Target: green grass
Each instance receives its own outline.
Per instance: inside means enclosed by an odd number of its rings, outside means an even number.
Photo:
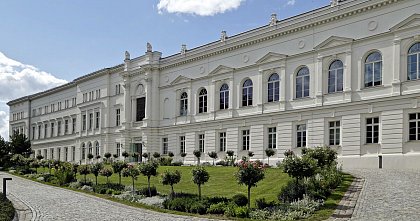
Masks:
[[[13,220],[15,214],[15,210],[11,202],[6,198],[5,199],[3,195],[1,192],[0,199],[0,221],[9,221]]]
[[[206,170],[210,173],[210,178],[208,182],[202,186],[202,192],[203,196],[220,196],[231,197],[238,193],[247,194],[247,188],[244,186],[237,183],[234,173],[238,170],[236,167],[206,167]],[[255,200],[258,198],[266,198],[267,201],[277,200],[277,196],[280,191],[281,187],[285,185],[290,178],[278,168],[267,168],[265,175],[265,179],[259,182],[257,186],[251,189],[251,195],[252,205],[254,205]],[[182,176],[180,183],[174,185],[175,192],[198,194],[198,188],[192,181],[191,171],[194,167],[186,166],[181,166],[177,167],[171,166],[161,166],[157,169],[160,175],[166,170],[171,171],[178,170],[181,172]],[[151,177],[151,186],[156,186],[158,192],[165,194],[170,194],[170,186],[164,186],[161,182],[161,176],[159,175],[155,177]],[[136,189],[147,187],[147,177],[140,175],[135,183]],[[122,177],[122,184],[127,186],[132,184],[131,178]],[[113,174],[109,179],[110,182],[117,183],[119,179],[117,174]],[[106,183],[106,177],[98,176],[98,183]],[[91,174],[86,177],[94,182],[95,182],[95,177]],[[38,172],[46,172],[49,170],[45,168],[39,168]],[[84,176],[77,175],[77,180],[83,180]]]

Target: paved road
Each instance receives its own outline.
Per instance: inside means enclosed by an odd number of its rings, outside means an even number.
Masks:
[[[371,221],[378,220],[402,220],[406,221],[411,220],[415,221],[420,220],[420,171],[410,170],[369,169],[371,170],[350,170],[349,172],[359,177],[365,178],[365,182],[361,193],[358,200],[351,220],[367,220]]]
[[[18,199],[26,205],[31,210],[33,215],[28,217],[26,220],[51,220],[55,221],[60,220],[94,221],[113,220],[113,221],[120,220],[169,221],[198,220],[207,220],[191,217],[187,217],[168,214],[163,214],[143,209],[131,207],[85,194],[71,191],[56,187],[45,185],[0,172],[0,178],[7,177],[13,177],[13,180],[8,182],[8,193],[11,194],[10,198]]]

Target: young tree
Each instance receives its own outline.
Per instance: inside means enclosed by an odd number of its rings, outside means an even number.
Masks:
[[[200,160],[202,152],[198,150],[194,150],[193,153],[193,154],[197,159],[197,165],[200,165]]]
[[[174,153],[170,151],[168,153],[169,158],[170,157],[174,157]]]
[[[177,170],[173,172],[169,171],[165,171],[162,175],[162,184],[165,185],[170,185],[171,187],[171,197],[174,197],[175,195],[175,194],[174,190],[173,185],[179,183],[181,179],[181,173]]]
[[[96,163],[92,165],[91,168],[92,174],[94,174],[95,178],[95,184],[98,185],[97,179],[100,172],[104,167],[102,163]]]
[[[32,161],[29,166],[32,168],[35,168],[36,172],[37,174],[38,172],[37,171],[40,166],[40,165],[38,161]]]
[[[155,152],[154,151],[153,156],[155,159],[161,158],[159,157],[161,156],[160,153],[156,152]]]
[[[283,164],[283,171],[286,173],[291,177],[296,179],[296,182],[298,182],[304,178],[313,177],[317,168],[317,164],[315,160],[310,157],[304,155],[304,156],[300,157],[293,155],[289,157],[286,157],[283,161],[282,166]]]
[[[103,168],[100,172],[101,175],[106,177],[107,179],[107,185],[109,182],[109,177],[112,176],[113,172],[112,169],[108,168]]]
[[[192,180],[198,187],[199,199],[201,199],[201,185],[206,184],[204,183],[208,182],[209,178],[210,177],[208,172],[206,171],[204,167],[198,166],[192,170]]]
[[[87,156],[87,158],[88,158],[90,163],[91,163],[93,158],[94,158],[94,155],[91,153],[90,152]]]
[[[142,157],[146,160],[144,161],[149,160],[150,156],[150,155],[151,154],[146,152],[142,154]]]
[[[185,160],[185,158],[187,155],[188,154],[184,152],[179,155],[183,158],[183,164]]]
[[[32,153],[30,140],[25,136],[27,135],[22,134],[18,133],[20,134],[15,134],[10,137],[9,146],[10,144],[10,152],[12,156],[16,154],[20,154],[24,156],[25,157],[29,157]]]
[[[148,178],[148,186],[149,196],[151,197],[150,181],[150,177],[152,176],[156,176],[157,175],[158,163],[153,161],[148,161],[147,163],[141,164],[139,165],[139,169],[141,173],[142,174]]]
[[[8,142],[4,140],[4,138],[0,136],[0,165],[1,167],[6,166],[6,167],[9,166],[10,162],[11,154],[11,148]]]
[[[127,168],[128,164],[126,162],[120,161],[116,161],[111,164],[111,165],[113,169],[114,173],[118,173],[119,177],[119,184],[121,184],[121,175],[122,175],[121,173],[124,168]]]
[[[233,160],[234,152],[235,151],[229,150],[227,152],[226,150],[227,157],[228,155],[228,160],[229,164],[233,166],[234,164]]]
[[[139,156],[139,153],[137,152],[133,152],[131,155],[132,158],[133,156],[134,160],[134,161],[138,161],[139,159],[138,160]]]
[[[124,156],[124,161],[127,160],[125,159],[131,155],[127,152],[125,150],[122,154],[123,158]]]
[[[91,173],[90,166],[88,165],[81,165],[78,167],[78,171],[80,175],[84,175],[84,182],[86,185],[87,181],[86,176]]]
[[[248,151],[248,157],[250,158],[254,156],[254,155],[253,151]]]
[[[101,157],[102,156],[98,155],[95,157],[97,162],[99,162],[99,160]]]
[[[110,155],[112,154],[108,152],[104,154],[105,159],[106,157],[106,162],[109,163],[109,161],[112,155]]]
[[[273,149],[268,148],[268,149],[265,150],[265,153],[268,158],[268,166],[269,164],[269,158],[275,155],[276,151]]]
[[[40,161],[44,158],[42,155],[37,155],[36,158],[39,162]]]
[[[128,165],[128,167],[123,169],[122,172],[123,176],[126,177],[131,177],[132,179],[133,196],[135,193],[135,181],[140,174],[140,170],[132,165]]]
[[[213,159],[213,167],[215,164],[215,159],[219,158],[218,157],[217,153],[214,151],[211,152],[210,153],[209,151],[208,156]]]
[[[114,161],[115,160],[117,160],[119,158],[118,154],[113,154]]]
[[[240,161],[239,164],[238,168],[238,172],[236,173],[236,177],[239,184],[244,185],[246,185],[248,190],[248,207],[250,210],[250,199],[251,187],[252,187],[256,186],[258,182],[264,179],[264,168],[262,167],[258,164],[254,162],[248,161]]]

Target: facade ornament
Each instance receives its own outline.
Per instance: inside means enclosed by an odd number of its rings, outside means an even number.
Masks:
[[[276,13],[273,13],[272,12],[271,17],[269,25],[272,26],[276,25],[277,21],[277,14]]]
[[[152,52],[152,46],[148,41],[147,44],[147,52]]]
[[[181,49],[181,55],[185,55],[187,50],[186,45],[184,44],[182,44]]]
[[[222,31],[221,34],[220,42],[221,40],[221,42],[225,42],[227,38],[227,34],[226,31]]]
[[[335,7],[339,5],[339,0],[331,0],[330,3],[331,7]]]
[[[125,60],[130,60],[130,53],[127,51],[125,51]]]

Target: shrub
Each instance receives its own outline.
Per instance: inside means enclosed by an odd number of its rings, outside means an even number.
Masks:
[[[72,165],[69,163],[64,163],[61,167],[57,169],[55,173],[55,177],[57,178],[57,181],[60,186],[69,184],[75,180],[74,175],[72,168]]]
[[[170,166],[172,164],[173,158],[171,157],[163,157],[159,158],[159,164],[162,166]]]
[[[279,201],[284,202],[292,202],[303,198],[303,196],[305,193],[305,186],[303,182],[299,182],[295,180],[290,180],[286,185],[282,187],[280,192],[278,196]]]
[[[86,177],[87,175],[91,173],[90,166],[88,165],[81,165],[78,167],[78,171],[80,175],[84,175],[84,180],[85,184],[87,182]]]
[[[250,157],[250,158],[254,156],[254,155],[253,151],[248,151],[248,157]]]
[[[250,215],[249,214],[250,209],[245,206],[241,206],[243,207],[236,207],[235,210],[235,216],[239,218],[246,218]]]
[[[242,194],[237,194],[232,197],[232,202],[236,204],[238,206],[246,206],[248,202],[248,200],[246,196]]]
[[[124,156],[124,160],[131,155],[126,151],[125,151],[123,152],[122,153],[123,158]]]
[[[184,158],[187,156],[187,155],[188,154],[184,152],[179,155]]]
[[[96,163],[91,166],[91,170],[92,174],[94,174],[95,178],[95,182],[96,186],[98,184],[97,179],[98,176],[100,172],[103,168],[103,164],[101,163]]]
[[[258,198],[260,199],[256,199],[255,204],[256,208],[261,209],[270,208],[268,207],[273,207],[277,204],[273,201],[267,202],[265,198]]]
[[[109,160],[111,157],[112,156],[111,153],[108,152],[104,154],[104,156],[106,159],[107,163],[109,163]]]
[[[238,168],[238,172],[235,174],[238,182],[240,184],[246,185],[248,190],[248,208],[250,208],[250,198],[251,188],[257,185],[258,182],[264,179],[265,175],[264,173],[264,169],[258,162],[246,161],[240,161]]]
[[[303,148],[302,151],[302,155],[307,156],[311,158],[316,160],[317,165],[320,169],[321,168],[332,166],[337,164],[335,164],[337,157],[337,152],[329,147],[327,146],[322,146],[324,147],[307,148]]]
[[[195,150],[194,149],[193,154],[197,159],[197,165],[200,165],[200,160],[202,152],[199,150]]]
[[[80,182],[73,182],[69,183],[68,187],[70,188],[77,189],[78,189],[82,186]]]
[[[150,158],[150,153],[145,152],[145,153],[142,154],[142,157],[146,159],[145,160]]]
[[[181,173],[177,170],[173,172],[167,171],[165,171],[162,175],[162,184],[165,185],[170,185],[171,187],[171,195],[173,198],[174,194],[174,190],[173,185],[179,183],[181,179]]]
[[[174,153],[170,151],[168,153],[169,158],[170,157],[174,157]]]
[[[158,194],[157,191],[156,187],[155,186],[151,186],[150,189],[150,193],[149,191],[149,187],[145,187],[140,189],[137,191],[139,195],[150,196],[156,196]]]
[[[233,203],[229,203],[225,208],[225,211],[224,215],[228,217],[236,217],[236,208],[238,207],[237,205]]]
[[[6,198],[5,198],[2,193],[0,196],[0,220],[13,220],[15,214],[15,210],[12,203]]]
[[[155,152],[154,151],[153,156],[155,159],[161,158],[159,157],[161,156],[160,153],[156,152]]]
[[[119,157],[118,154],[114,154],[112,155],[114,159],[117,159]]]
[[[105,184],[101,184],[95,185],[93,187],[93,191],[100,194],[107,194],[108,190],[115,191],[124,191],[125,187],[124,185],[109,183]],[[112,193],[114,193],[113,191]]]
[[[174,162],[170,165],[175,166],[182,166],[183,164],[183,162],[177,161],[178,162]]]
[[[178,198],[166,199],[163,203],[164,208],[172,210],[193,213],[204,214],[206,213],[208,208],[209,208],[209,204],[206,199],[200,200],[193,196],[189,196],[191,197],[184,197]]]
[[[224,214],[226,209],[227,204],[223,202],[222,202],[215,204],[211,204],[209,208],[207,209],[207,213],[212,214]]]
[[[292,177],[298,180],[305,178],[311,177],[315,174],[315,170],[317,169],[316,165],[316,161],[310,157],[306,156],[299,157],[293,155],[293,156],[285,158],[283,161],[283,168],[284,172],[288,174]]]
[[[204,167],[197,167],[192,170],[192,179],[195,184],[197,184],[198,187],[199,199],[201,199],[201,185],[202,185],[207,182],[208,182],[209,178],[210,177],[208,172],[206,171]]]
[[[210,153],[209,151],[208,156],[213,159],[213,167],[215,164],[215,159],[219,158],[218,157],[217,153],[214,151],[211,152]]]
[[[234,165],[234,160],[235,162],[234,155],[234,151],[230,150],[229,150],[227,151],[226,152],[228,165],[232,165],[230,166]]]
[[[229,165],[228,162],[221,160],[223,161],[216,162],[216,165],[227,166]]]

